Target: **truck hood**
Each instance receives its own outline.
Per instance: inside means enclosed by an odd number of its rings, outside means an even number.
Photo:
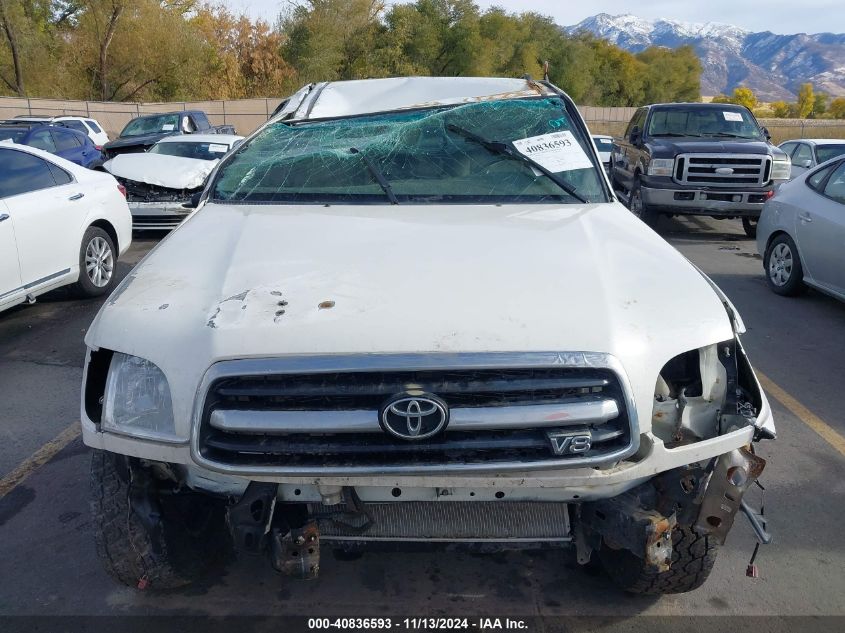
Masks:
[[[139,147],[150,147],[158,141],[166,136],[177,133],[176,131],[171,133],[158,133],[140,136],[120,137],[109,142],[104,145],[104,151],[124,150],[128,148]]]
[[[201,187],[219,160],[205,160],[160,154],[142,153],[128,153],[119,155],[105,163],[102,167],[115,176],[137,182],[141,182],[157,186],[176,189],[195,189]]]
[[[704,138],[691,137],[682,139],[676,138],[657,138],[651,137],[648,141],[654,149],[656,154],[676,155],[682,153],[721,153],[748,154],[764,155],[771,154],[782,154],[781,150],[766,142],[747,139],[732,139]]]
[[[682,352],[734,337],[723,303],[703,277],[683,256],[618,203],[579,205],[250,206],[209,204],[194,213],[138,264],[101,309],[85,340],[90,345],[144,357],[158,365],[170,381],[177,420],[188,421],[197,386],[207,368],[217,360],[281,355],[398,352],[594,351],[611,353],[621,361],[630,377],[635,398],[649,406],[643,424],[649,419],[656,376],[667,360]]]

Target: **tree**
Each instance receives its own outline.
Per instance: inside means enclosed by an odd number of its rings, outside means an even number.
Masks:
[[[798,94],[798,99],[796,105],[796,112],[797,118],[807,118],[812,112],[815,101],[813,87],[811,83],[805,83],[801,85]]]
[[[772,116],[775,118],[788,118],[790,114],[790,105],[783,101],[778,101],[771,103]]]
[[[828,111],[832,118],[837,119],[845,119],[845,97],[837,97],[831,101],[828,107]]]
[[[822,93],[817,93],[814,97],[813,108],[810,117],[815,119],[823,117],[827,110],[828,105],[829,95]]]
[[[736,88],[733,93],[732,103],[743,106],[749,109],[757,107],[758,103],[758,99],[751,89],[742,86]]]
[[[20,96],[26,96],[25,89],[18,30],[20,8],[19,3],[14,3],[9,0],[0,0],[0,28],[8,46],[12,62],[13,74],[11,78],[0,73],[0,79],[12,90]]]

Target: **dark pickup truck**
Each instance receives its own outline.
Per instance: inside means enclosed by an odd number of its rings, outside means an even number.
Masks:
[[[629,124],[623,138],[614,140],[611,155],[610,175],[614,188],[626,196],[630,210],[646,223],[653,226],[661,215],[706,215],[721,219],[741,217],[746,234],[753,238],[763,205],[774,193],[779,184],[790,178],[790,157],[770,143],[767,130],[761,127],[747,107],[728,104],[676,103],[650,105],[638,109]]]
[[[209,134],[235,134],[234,127],[229,125],[212,126],[204,112],[193,110],[165,113],[160,113],[143,116],[132,119],[124,128],[116,139],[106,144],[103,149],[106,158],[110,159],[119,154],[144,152],[162,138],[169,135],[198,133]]]

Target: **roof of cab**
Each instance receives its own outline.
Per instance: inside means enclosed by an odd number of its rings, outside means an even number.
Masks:
[[[291,108],[284,108],[278,113],[279,117],[297,120],[333,118],[399,110],[431,107],[489,100],[512,99],[557,94],[552,88],[529,79],[457,77],[404,77],[394,78],[341,81],[313,84],[291,98]]]

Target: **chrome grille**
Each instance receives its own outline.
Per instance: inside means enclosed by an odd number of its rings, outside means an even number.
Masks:
[[[604,354],[538,354],[498,355],[494,354],[324,357],[309,365],[307,356],[297,360],[233,361],[216,365],[206,378],[195,420],[194,453],[199,462],[232,472],[314,473],[415,472],[462,470],[504,470],[604,463],[621,459],[636,450],[637,437],[627,384],[614,361]],[[379,423],[379,410],[391,397],[410,391],[435,394],[449,406],[451,420],[444,431],[427,440],[407,441],[386,433]],[[587,452],[557,455],[548,434],[562,431],[591,435],[591,448]]]
[[[676,179],[680,184],[699,185],[715,185],[719,187],[733,187],[764,186],[768,180],[771,170],[771,157],[766,155],[716,154],[682,154],[677,157],[675,175]]]

